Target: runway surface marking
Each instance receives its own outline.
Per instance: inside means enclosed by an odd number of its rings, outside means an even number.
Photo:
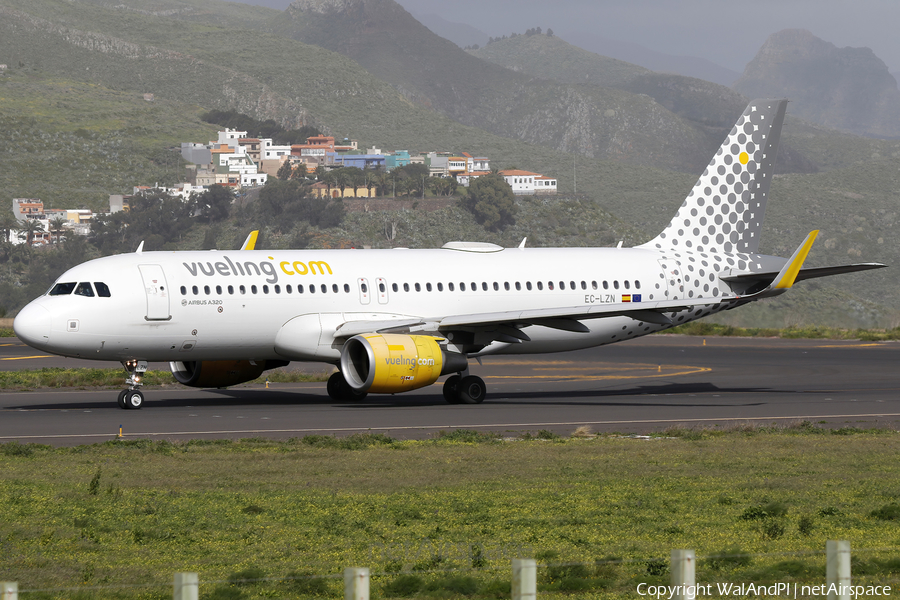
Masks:
[[[349,428],[316,428],[221,430],[191,431],[123,433],[122,438],[200,435],[225,435],[248,434],[346,432],[368,431],[436,430],[447,429],[472,429],[561,426],[655,424],[670,424],[713,422],[739,422],[831,419],[900,417],[900,413],[871,413],[865,414],[811,415],[752,417],[660,419],[599,421],[543,422],[521,423],[472,424],[462,425],[429,425]],[[18,439],[99,438],[118,437],[118,433],[95,433],[93,434],[65,434],[18,436],[0,436],[0,439]]]
[[[36,356],[28,356],[14,357],[0,358],[0,360],[20,360],[31,359],[48,358],[52,357],[48,355],[38,355]]]
[[[630,379],[670,377],[681,376],[707,372],[711,372],[713,368],[676,365],[650,365],[633,364],[624,366],[612,365],[608,367],[595,366],[591,367],[566,368],[551,375],[484,375],[484,379],[524,380],[535,379],[593,381],[619,379],[624,380]],[[622,375],[618,374],[604,375],[588,375],[566,374],[572,371],[584,371],[587,370],[593,371],[604,370],[621,370],[643,371],[635,374]],[[535,370],[550,370],[548,368]]]

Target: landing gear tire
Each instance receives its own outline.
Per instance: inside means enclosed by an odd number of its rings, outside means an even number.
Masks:
[[[124,409],[128,408],[125,402],[125,396],[130,391],[126,389],[119,392],[117,401],[119,408]]]
[[[144,401],[144,397],[141,391],[137,390],[126,390],[123,397],[124,399],[125,408],[130,409],[140,409],[143,405]]]
[[[462,378],[459,384],[458,391],[459,400],[463,403],[470,404],[478,404],[484,401],[486,394],[486,387],[484,381],[479,377],[470,375]]]
[[[368,392],[358,392],[352,389],[340,372],[335,372],[329,378],[327,382],[326,387],[328,394],[333,400],[342,401],[352,401],[354,402],[361,401],[366,398]]]
[[[458,375],[451,375],[445,382],[443,386],[443,395],[446,402],[450,404],[458,404],[462,402],[459,395],[459,385],[462,378]]]

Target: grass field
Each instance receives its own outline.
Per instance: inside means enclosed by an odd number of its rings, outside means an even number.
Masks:
[[[396,441],[381,435],[359,435],[342,439],[314,436],[282,442],[259,440],[172,443],[139,441],[60,449],[11,443],[0,446],[0,579],[20,582],[23,598],[170,598],[172,572],[199,572],[202,598],[340,597],[342,568],[363,565],[373,570],[373,597],[509,597],[509,559],[519,556],[538,559],[540,595],[634,598],[637,582],[668,583],[667,558],[672,548],[692,548],[698,553],[697,582],[823,582],[825,540],[851,540],[855,581],[897,585],[900,580],[900,435],[893,431],[824,430],[802,422],[782,430],[740,428],[728,432],[676,430],[646,440],[613,436],[560,438],[548,433],[507,440],[460,430],[430,441]]]

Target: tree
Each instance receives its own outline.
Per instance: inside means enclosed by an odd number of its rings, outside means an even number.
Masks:
[[[487,229],[493,231],[499,231],[507,226],[515,223],[515,217],[517,210],[515,203],[515,197],[509,184],[498,174],[491,173],[480,177],[472,181],[461,201],[461,205],[472,213],[477,221]]]
[[[287,180],[291,178],[292,172],[292,168],[289,159],[286,159],[279,168],[276,174],[277,179],[282,180]]]
[[[224,220],[228,218],[231,206],[234,200],[234,194],[228,187],[217,184],[211,186],[197,197],[197,203],[201,217],[211,224],[211,223]]]
[[[553,37],[553,30],[550,28],[548,28],[546,34],[549,37]]]
[[[12,212],[13,211],[5,211],[0,214],[0,231],[3,235],[2,239],[0,242],[5,243],[9,242],[11,233],[17,229],[18,221]]]
[[[40,221],[32,219],[26,219],[18,223],[17,228],[20,238],[24,235],[26,239],[26,245],[30,248],[33,244],[35,233],[44,231],[43,226]]]
[[[291,173],[290,178],[295,180],[299,180],[301,181],[306,179],[308,174],[307,169],[306,163],[301,161],[296,164]]]
[[[56,236],[56,244],[59,244],[60,240],[60,235],[65,226],[68,220],[61,216],[57,216],[49,220],[49,228],[51,232],[55,232]]]

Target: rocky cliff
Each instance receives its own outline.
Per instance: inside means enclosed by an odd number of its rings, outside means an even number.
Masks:
[[[900,137],[900,91],[895,80],[884,63],[868,48],[839,48],[805,30],[791,29],[781,31],[770,36],[734,86],[735,90],[748,97],[786,97],[793,101],[790,109],[792,114],[825,126],[873,137]]]

